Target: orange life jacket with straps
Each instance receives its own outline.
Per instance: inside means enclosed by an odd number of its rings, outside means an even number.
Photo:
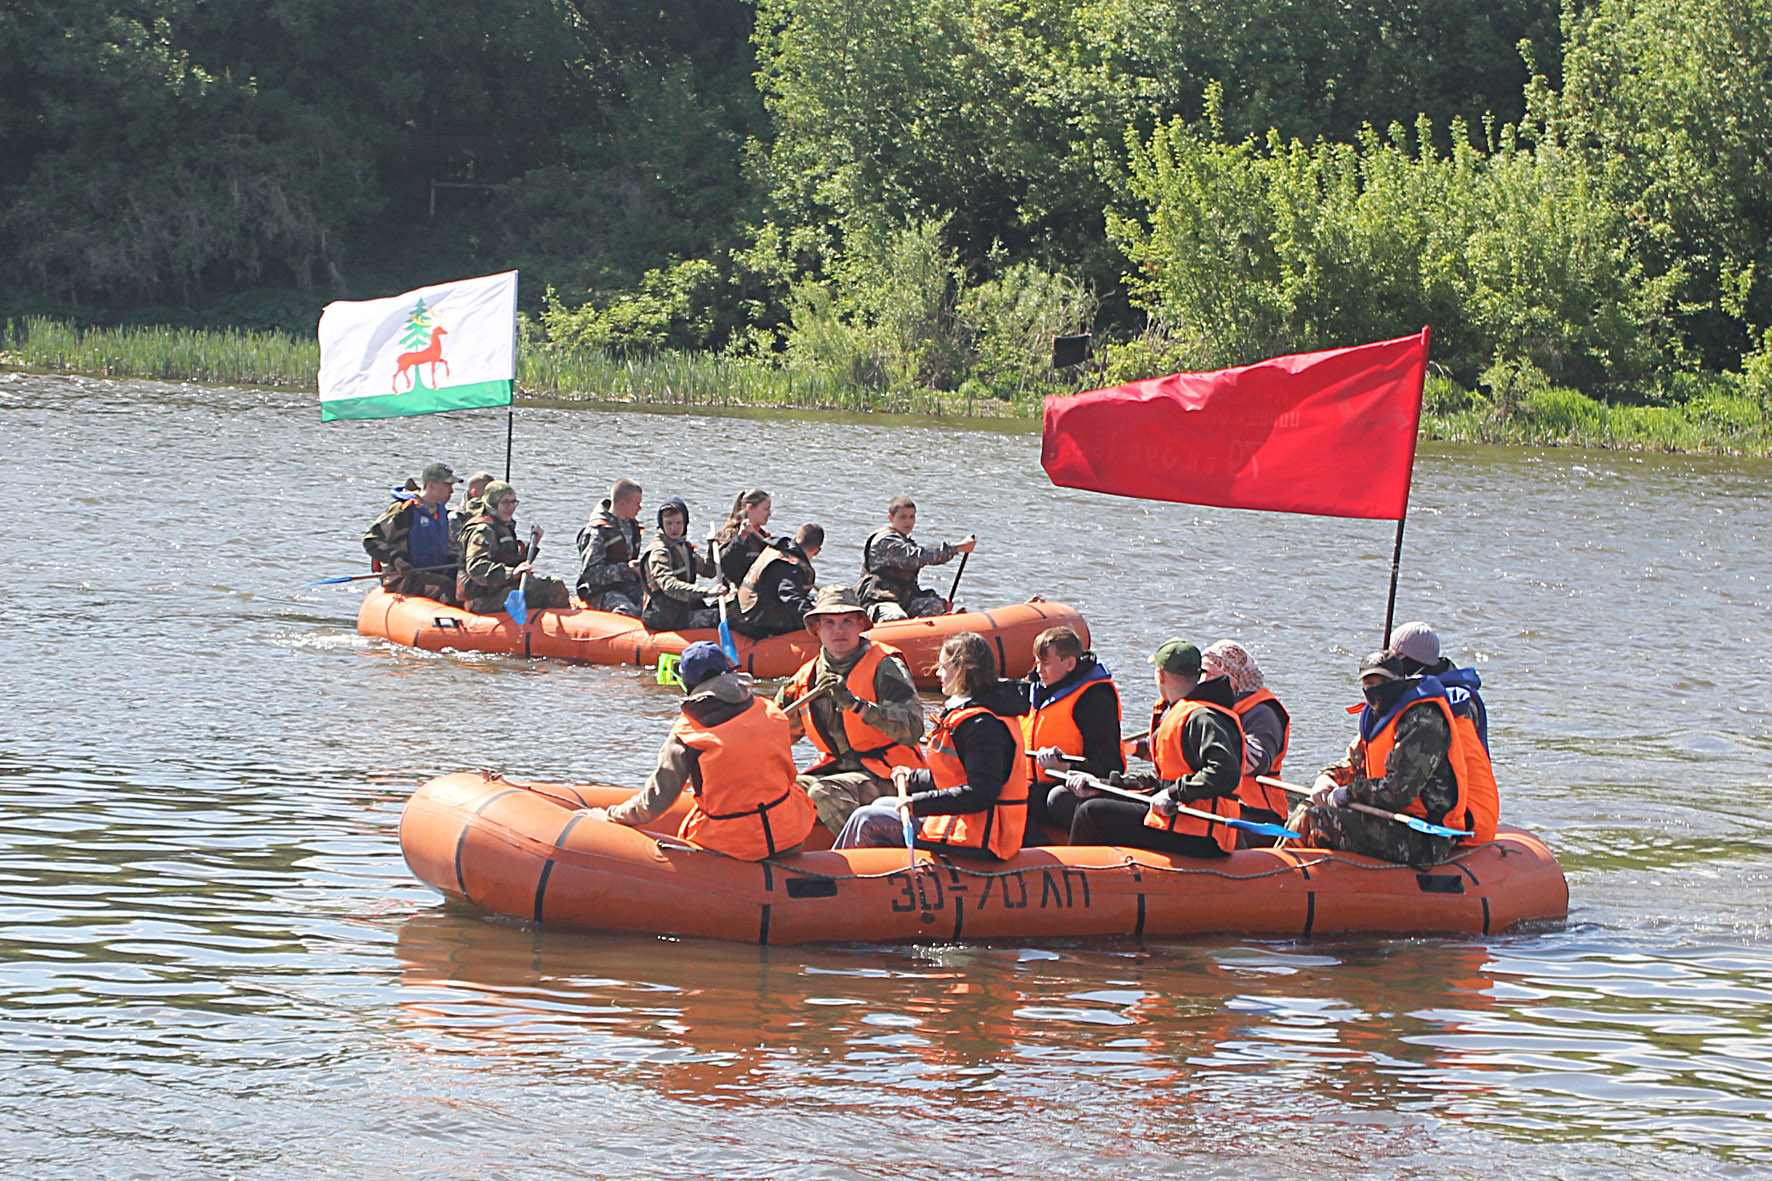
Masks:
[[[771,702],[755,698],[744,711],[712,727],[704,726],[685,715],[679,717],[671,734],[698,752],[697,769],[689,787],[695,802],[677,834],[685,841],[744,860],[761,860],[803,843],[816,819],[815,808],[796,781],[787,716]]]
[[[1234,710],[1209,702],[1183,698],[1170,706],[1163,714],[1151,738],[1151,752],[1158,776],[1165,781],[1173,781],[1201,770],[1188,762],[1182,740],[1184,724],[1199,709],[1215,710],[1231,721],[1237,732],[1236,750],[1240,768],[1242,737],[1240,720]],[[1179,812],[1166,818],[1153,808],[1146,812],[1144,825],[1177,834],[1211,838],[1226,854],[1235,850],[1238,832],[1220,821],[1211,821]],[[1241,804],[1236,795],[1190,801],[1186,806],[1227,820],[1241,818]]]
[[[1016,746],[1007,779],[992,806],[981,812],[926,816],[921,819],[921,838],[932,843],[984,850],[1004,860],[1020,851],[1026,827],[1029,784],[1028,764],[1019,718],[998,715],[983,706],[971,705],[944,712],[925,742],[924,754],[937,791],[966,785],[967,773],[954,742],[954,732],[964,721],[981,716],[995,717],[1010,731]]]
[[[839,714],[848,745],[869,772],[883,779],[890,778],[893,767],[923,768],[923,758],[916,748],[898,742],[866,722],[853,710],[840,710]],[[856,698],[876,703],[876,673],[881,663],[890,656],[903,661],[902,653],[894,647],[864,638],[865,652],[846,677],[845,685]],[[817,711],[808,707],[806,735],[823,757],[820,762],[807,770],[804,774],[817,775],[828,770],[835,760],[835,743],[819,728]],[[800,667],[791,683],[791,700],[797,700],[810,692],[819,658],[815,657]]]
[[[1105,683],[1114,695],[1116,712],[1121,708],[1117,687],[1104,667],[1097,664],[1090,676],[1024,714],[1020,720],[1032,781],[1038,785],[1049,787],[1064,782],[1064,771],[1048,771],[1033,764],[1033,753],[1040,749],[1056,746],[1066,754],[1080,757],[1084,752],[1083,737],[1075,718],[1075,707],[1085,692],[1098,683]]]
[[[1397,721],[1409,710],[1427,704],[1441,711],[1448,723],[1452,739],[1448,757],[1459,792],[1454,804],[1444,816],[1430,816],[1419,795],[1400,811],[1430,822],[1474,831],[1473,837],[1459,838],[1459,844],[1484,844],[1494,839],[1498,817],[1498,792],[1490,763],[1471,719],[1456,717],[1443,695],[1422,698],[1398,710],[1364,745],[1364,775],[1370,780],[1384,777],[1388,757],[1394,745]]]
[[[1289,745],[1290,717],[1288,712],[1273,693],[1264,686],[1234,704],[1233,709],[1239,720],[1260,704],[1271,703],[1281,718],[1281,747],[1273,755],[1270,765],[1264,774],[1276,778],[1281,777],[1283,759]],[[1259,783],[1254,775],[1244,773],[1237,794],[1240,801],[1247,807],[1266,810],[1284,817],[1289,813],[1291,805],[1286,795],[1281,789],[1268,787]]]

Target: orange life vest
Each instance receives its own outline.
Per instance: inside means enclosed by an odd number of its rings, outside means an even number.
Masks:
[[[1235,703],[1233,709],[1240,719],[1256,706],[1265,703],[1272,703],[1281,718],[1281,747],[1274,754],[1265,775],[1277,778],[1281,777],[1283,759],[1289,745],[1290,714],[1270,690],[1264,686]],[[1244,774],[1240,783],[1237,794],[1243,805],[1287,816],[1291,806],[1286,794],[1280,789],[1267,787],[1259,783],[1254,775]]]
[[[787,716],[771,702],[755,698],[743,712],[713,727],[703,726],[685,715],[678,718],[671,734],[699,753],[697,773],[689,787],[696,800],[677,833],[684,841],[743,860],[760,860],[803,843],[817,817],[815,810],[804,790],[796,783]]]
[[[866,769],[881,778],[890,778],[892,768],[900,766],[920,768],[925,764],[918,749],[898,742],[861,719],[854,710],[841,710],[840,714],[846,739]],[[889,656],[903,661],[902,653],[896,648],[863,638],[865,652],[846,677],[845,686],[859,699],[877,703],[876,674],[880,664]],[[807,770],[807,775],[817,775],[828,769],[835,759],[834,743],[816,725],[816,713],[809,707],[806,735],[824,757],[819,763]],[[797,670],[792,682],[791,699],[798,699],[810,691],[819,657],[815,657]]]
[[[1365,778],[1383,778],[1389,754],[1394,746],[1397,722],[1408,710],[1429,703],[1440,710],[1448,722],[1452,741],[1448,758],[1459,792],[1453,806],[1444,816],[1430,816],[1419,796],[1400,811],[1433,823],[1472,830],[1473,837],[1458,839],[1465,844],[1482,844],[1494,839],[1498,817],[1498,793],[1488,756],[1476,734],[1474,721],[1455,717],[1445,697],[1435,696],[1421,698],[1397,711],[1365,744]]]
[[[1201,770],[1189,762],[1183,749],[1182,736],[1184,725],[1193,713],[1202,708],[1216,710],[1231,721],[1237,732],[1236,750],[1240,768],[1242,737],[1240,720],[1234,710],[1205,701],[1182,699],[1168,708],[1152,735],[1151,752],[1158,776],[1165,781],[1172,781]],[[1214,840],[1224,852],[1233,852],[1237,843],[1237,832],[1221,821],[1211,821],[1181,813],[1165,818],[1153,808],[1146,812],[1144,825],[1181,835],[1204,836]],[[1186,806],[1227,819],[1241,819],[1241,804],[1236,795],[1190,801]]]
[[[1063,694],[1031,709],[1020,720],[1032,781],[1043,786],[1051,786],[1063,782],[1064,773],[1050,771],[1033,764],[1033,753],[1042,748],[1056,746],[1067,755],[1080,756],[1084,753],[1083,737],[1074,715],[1075,707],[1084,694],[1097,684],[1107,684],[1114,695],[1117,714],[1121,708],[1117,687],[1109,675],[1083,680]]]
[[[996,717],[1010,732],[1016,744],[1009,775],[992,807],[982,812],[922,817],[921,838],[934,843],[986,850],[1004,860],[1020,851],[1026,827],[1029,778],[1023,737],[1017,718],[1004,718],[985,707],[973,705],[944,712],[926,741],[924,754],[937,791],[962,786],[968,781],[965,768],[953,740],[954,731],[966,720],[980,716]]]

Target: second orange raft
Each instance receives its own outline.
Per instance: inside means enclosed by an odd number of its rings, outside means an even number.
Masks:
[[[714,629],[649,632],[631,617],[581,607],[532,611],[527,626],[519,626],[508,614],[478,615],[424,597],[394,594],[376,587],[365,596],[358,614],[359,633],[426,650],[454,649],[532,657],[551,657],[602,664],[655,665],[661,654],[679,655],[690,642],[717,639]],[[1015,604],[993,609],[874,624],[867,635],[902,651],[920,687],[934,687],[933,667],[944,640],[959,631],[975,631],[993,644],[1004,677],[1023,677],[1032,667],[1032,641],[1045,628],[1063,624],[1075,630],[1087,648],[1091,635],[1081,615],[1067,604],[1041,601]],[[806,632],[755,640],[736,636],[740,667],[763,679],[789,677],[818,652],[818,640]]]

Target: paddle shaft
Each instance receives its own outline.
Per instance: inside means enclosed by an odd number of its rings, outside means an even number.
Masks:
[[[312,586],[344,583],[354,581],[372,579],[384,579],[403,576],[410,573],[433,572],[458,568],[459,562],[451,562],[446,564],[422,567],[411,567],[400,571],[387,570],[354,576],[342,576],[324,579],[308,584]]]
[[[1350,801],[1343,805],[1352,810],[1379,817],[1413,828],[1424,825],[1431,828],[1443,828],[1448,833],[1460,832],[1447,826],[1434,825],[1424,820],[1357,802]],[[1275,787],[1293,795],[1308,798],[1313,794],[1311,790],[1273,777],[1257,776],[1257,782],[1267,786]],[[1446,835],[1432,833],[1428,835]]]
[[[813,689],[798,699],[782,707],[784,713],[791,713],[808,705],[816,698],[827,692],[835,686],[835,682],[828,682],[821,686]]]
[[[950,610],[952,609],[960,582],[964,574],[971,550],[961,554],[961,562],[957,570],[955,578],[951,584],[948,599]]]

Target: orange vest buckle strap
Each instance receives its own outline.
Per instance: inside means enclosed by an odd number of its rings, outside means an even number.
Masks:
[[[1448,756],[1458,790],[1455,803],[1443,816],[1430,816],[1419,795],[1400,811],[1430,822],[1473,831],[1473,837],[1457,838],[1460,844],[1483,844],[1494,839],[1498,817],[1498,794],[1492,768],[1471,720],[1456,717],[1444,696],[1426,696],[1397,711],[1365,744],[1364,777],[1377,780],[1384,776],[1388,757],[1394,746],[1397,722],[1409,710],[1426,704],[1439,709],[1447,721],[1452,741]]]
[[[1234,704],[1233,709],[1240,720],[1259,704],[1271,703],[1281,718],[1281,747],[1275,753],[1265,774],[1276,779],[1281,777],[1283,760],[1289,746],[1290,714],[1271,691],[1264,686]],[[1255,776],[1245,773],[1239,785],[1237,796],[1243,805],[1286,816],[1292,808],[1289,799],[1281,789],[1268,787],[1258,782]]]
[[[761,860],[803,842],[816,819],[816,811],[803,789],[796,783],[787,716],[771,702],[755,698],[742,712],[710,728],[681,715],[671,733],[698,753],[696,777],[690,788],[696,800],[678,831],[681,840],[743,860]]]
[[[925,764],[917,749],[899,742],[862,720],[855,710],[841,710],[840,715],[846,740],[866,770],[882,779],[890,778],[892,769],[900,766],[920,768]],[[903,660],[901,652],[892,646],[864,639],[867,650],[846,677],[845,685],[858,699],[877,703],[875,681],[878,667],[888,656]],[[829,770],[836,758],[834,744],[818,725],[818,711],[808,709],[805,734],[823,757],[818,764],[808,769],[804,774],[817,775]],[[797,671],[792,682],[791,697],[798,699],[810,691],[818,660],[816,656]]]
[[[985,707],[973,705],[947,711],[937,722],[926,743],[924,753],[936,790],[946,790],[967,784],[966,770],[953,741],[954,731],[964,722],[978,716],[996,717],[1008,729],[1016,745],[1009,775],[991,808],[976,812],[922,817],[921,838],[927,841],[949,846],[984,850],[1004,860],[1019,852],[1026,829],[1029,778],[1024,739],[1018,717],[1003,718]]]
[[[1236,750],[1240,761],[1242,750],[1242,732],[1240,720],[1235,711],[1210,702],[1182,699],[1164,711],[1151,737],[1151,753],[1159,777],[1166,781],[1176,780],[1199,771],[1187,758],[1182,740],[1185,723],[1199,709],[1215,710],[1233,723],[1237,733]],[[1180,813],[1165,817],[1152,808],[1145,814],[1144,825],[1181,835],[1206,837],[1212,840],[1226,853],[1236,849],[1237,833],[1228,824]],[[1228,820],[1241,818],[1241,801],[1233,795],[1188,801],[1188,807]]]

